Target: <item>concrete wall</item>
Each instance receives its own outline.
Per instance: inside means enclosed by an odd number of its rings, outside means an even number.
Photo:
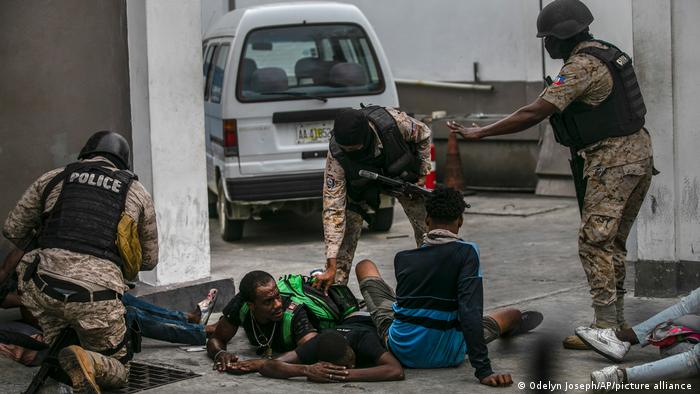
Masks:
[[[229,11],[230,7],[233,8],[231,2],[234,0],[203,0],[201,4],[201,31],[203,36],[207,29],[207,28],[213,25],[219,17],[223,15]]]
[[[133,112],[134,164],[136,172],[145,174],[144,183],[153,196],[158,220],[160,250],[159,263],[155,271],[141,274],[141,280],[152,285],[166,285],[205,278],[210,275],[210,259],[204,139],[204,119],[202,99],[201,6],[197,0],[131,0],[127,3],[128,15],[129,68],[131,76],[131,107]]]
[[[673,66],[674,126],[676,134],[674,151],[676,165],[675,182],[679,194],[676,199],[678,205],[677,218],[678,218],[676,247],[677,257],[681,260],[700,261],[700,161],[698,157],[700,150],[700,125],[697,118],[697,111],[700,106],[700,76],[698,72],[700,65],[700,52],[698,48],[698,38],[700,38],[700,26],[697,22],[700,12],[700,2],[684,0],[672,2]]]
[[[700,166],[698,166],[697,153],[700,149],[700,135],[695,117],[700,100],[700,78],[697,73],[700,62],[697,46],[700,28],[694,20],[700,13],[700,2],[639,0],[633,3],[635,60],[639,78],[648,109],[647,124],[653,139],[655,165],[661,173],[655,177],[637,222],[637,293],[644,295],[673,295],[694,289],[700,284],[700,212],[698,200],[700,193]]]
[[[131,139],[128,68],[126,38],[125,2],[108,0],[94,1],[69,0],[59,1],[37,0],[33,1],[8,0],[0,2],[0,143],[0,219],[4,222],[8,213],[27,187],[43,172],[75,160],[80,149],[88,137],[97,130],[108,129],[122,133],[127,139]],[[0,236],[0,258],[9,247],[8,243]]]
[[[422,0],[383,1],[369,0],[340,0],[340,2],[355,4],[361,9],[373,25],[384,47],[396,78],[447,81],[474,81],[473,62],[479,62],[480,79],[486,81],[542,81],[542,57],[540,40],[536,38],[536,18],[540,9],[540,0],[478,0],[474,1],[448,0],[426,1]],[[625,50],[632,50],[631,11],[631,0],[586,0],[596,19],[590,27],[595,36],[615,43]],[[235,6],[241,8],[257,5],[285,1],[281,0],[237,0]],[[547,72],[555,75],[561,65],[561,61],[547,61]],[[221,0],[204,0],[215,4]]]

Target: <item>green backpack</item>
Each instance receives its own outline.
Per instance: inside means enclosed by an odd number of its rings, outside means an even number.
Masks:
[[[311,286],[315,278],[310,278],[299,274],[282,276],[276,283],[281,296],[290,298],[291,302],[284,312],[281,325],[285,351],[293,350],[296,346],[292,331],[292,323],[295,314],[302,304],[307,310],[309,319],[314,327],[321,329],[334,327],[350,314],[359,311],[359,305],[354,295],[346,285],[335,284],[330,287],[327,296],[321,291]],[[249,313],[248,303],[244,303],[239,314],[239,319],[242,323]]]

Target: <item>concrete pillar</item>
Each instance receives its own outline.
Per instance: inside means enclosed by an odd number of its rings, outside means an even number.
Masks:
[[[200,1],[130,0],[127,4],[127,13],[133,146],[135,171],[154,198],[158,221],[160,249],[159,263],[155,271],[141,274],[141,280],[152,285],[166,285],[202,279],[210,276],[210,257],[206,183],[204,135],[204,121],[202,97],[201,10]]]
[[[674,114],[676,134],[675,154],[676,162],[676,182],[678,189],[677,200],[679,204],[677,230],[677,256],[681,262],[695,262],[700,265],[700,162],[697,157],[700,152],[700,129],[697,118],[697,110],[700,105],[700,76],[697,71],[700,66],[700,53],[697,40],[700,35],[700,26],[697,22],[700,12],[700,1],[673,1],[672,6],[674,60],[673,64],[674,86]]]
[[[636,295],[668,296],[694,289],[700,284],[700,213],[698,206],[700,187],[700,169],[697,164],[697,152],[700,148],[697,123],[693,118],[700,98],[700,79],[696,73],[700,58],[696,49],[699,28],[693,19],[700,11],[700,2],[672,2],[668,0],[640,0],[632,2],[633,17],[634,61],[648,110],[646,127],[652,132],[655,166],[661,173],[655,177],[637,221]]]

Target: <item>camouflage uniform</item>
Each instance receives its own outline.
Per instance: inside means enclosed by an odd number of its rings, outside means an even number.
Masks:
[[[323,218],[326,249],[326,258],[337,258],[336,283],[347,284],[357,243],[360,236],[363,219],[361,215],[347,208],[346,183],[344,170],[339,162],[329,153],[327,160],[324,177],[323,202]],[[393,108],[386,108],[395,120],[401,133],[406,141],[416,143],[418,148],[418,157],[421,161],[420,170],[421,176],[427,175],[431,171],[430,154],[430,138],[431,132],[428,126]],[[424,234],[427,230],[425,222],[426,213],[424,204],[421,199],[412,199],[405,197],[398,198],[413,228],[416,244],[420,245]],[[375,135],[375,157],[381,155],[382,145],[374,125],[369,123]],[[362,202],[360,206],[367,207]]]
[[[587,182],[582,212],[582,219],[579,234],[579,255],[590,286],[594,306],[612,305],[626,292],[624,288],[626,250],[625,245],[627,237],[650,185],[653,166],[651,140],[647,131],[643,129],[631,135],[607,138],[582,149],[577,153],[585,160],[584,173]],[[584,42],[577,45],[561,70],[556,82],[544,90],[540,97],[562,111],[575,100],[594,106],[604,101],[612,91],[613,83],[612,76],[604,63],[589,54],[576,54],[584,47],[592,46],[607,48],[598,42]],[[618,324],[624,323],[620,320],[622,311],[618,310]]]
[[[125,385],[128,374],[128,368],[116,360],[125,356],[127,352],[125,347],[110,357],[103,356],[97,352],[113,349],[122,342],[126,332],[124,316],[125,308],[119,299],[95,302],[62,302],[48,296],[39,290],[32,280],[22,281],[26,268],[37,256],[40,260],[37,272],[41,275],[76,284],[92,292],[109,289],[121,294],[127,289],[120,268],[111,261],[59,248],[33,249],[23,257],[17,269],[20,278],[19,285],[23,304],[38,320],[47,343],[51,343],[65,326],[71,326],[78,335],[81,345],[95,362],[97,383],[101,386],[110,387]],[[61,182],[49,193],[44,206],[41,206],[41,197],[48,182],[64,169],[60,168],[46,173],[30,186],[10,213],[4,225],[3,235],[21,249],[28,248],[34,232],[39,226],[42,213],[50,210],[56,202],[62,188]],[[141,183],[134,180],[129,189],[124,210],[138,225],[138,234],[142,249],[142,270],[154,269],[158,261],[158,243],[155,212],[152,199]],[[85,161],[107,161],[102,156]]]

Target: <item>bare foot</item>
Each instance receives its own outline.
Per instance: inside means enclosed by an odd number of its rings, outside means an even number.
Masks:
[[[214,324],[206,325],[204,329],[205,333],[207,336],[211,336],[215,331],[217,325],[215,322]]]
[[[197,306],[195,310],[187,313],[186,312],[187,320],[190,323],[199,324],[201,321],[202,314],[200,308]]]

